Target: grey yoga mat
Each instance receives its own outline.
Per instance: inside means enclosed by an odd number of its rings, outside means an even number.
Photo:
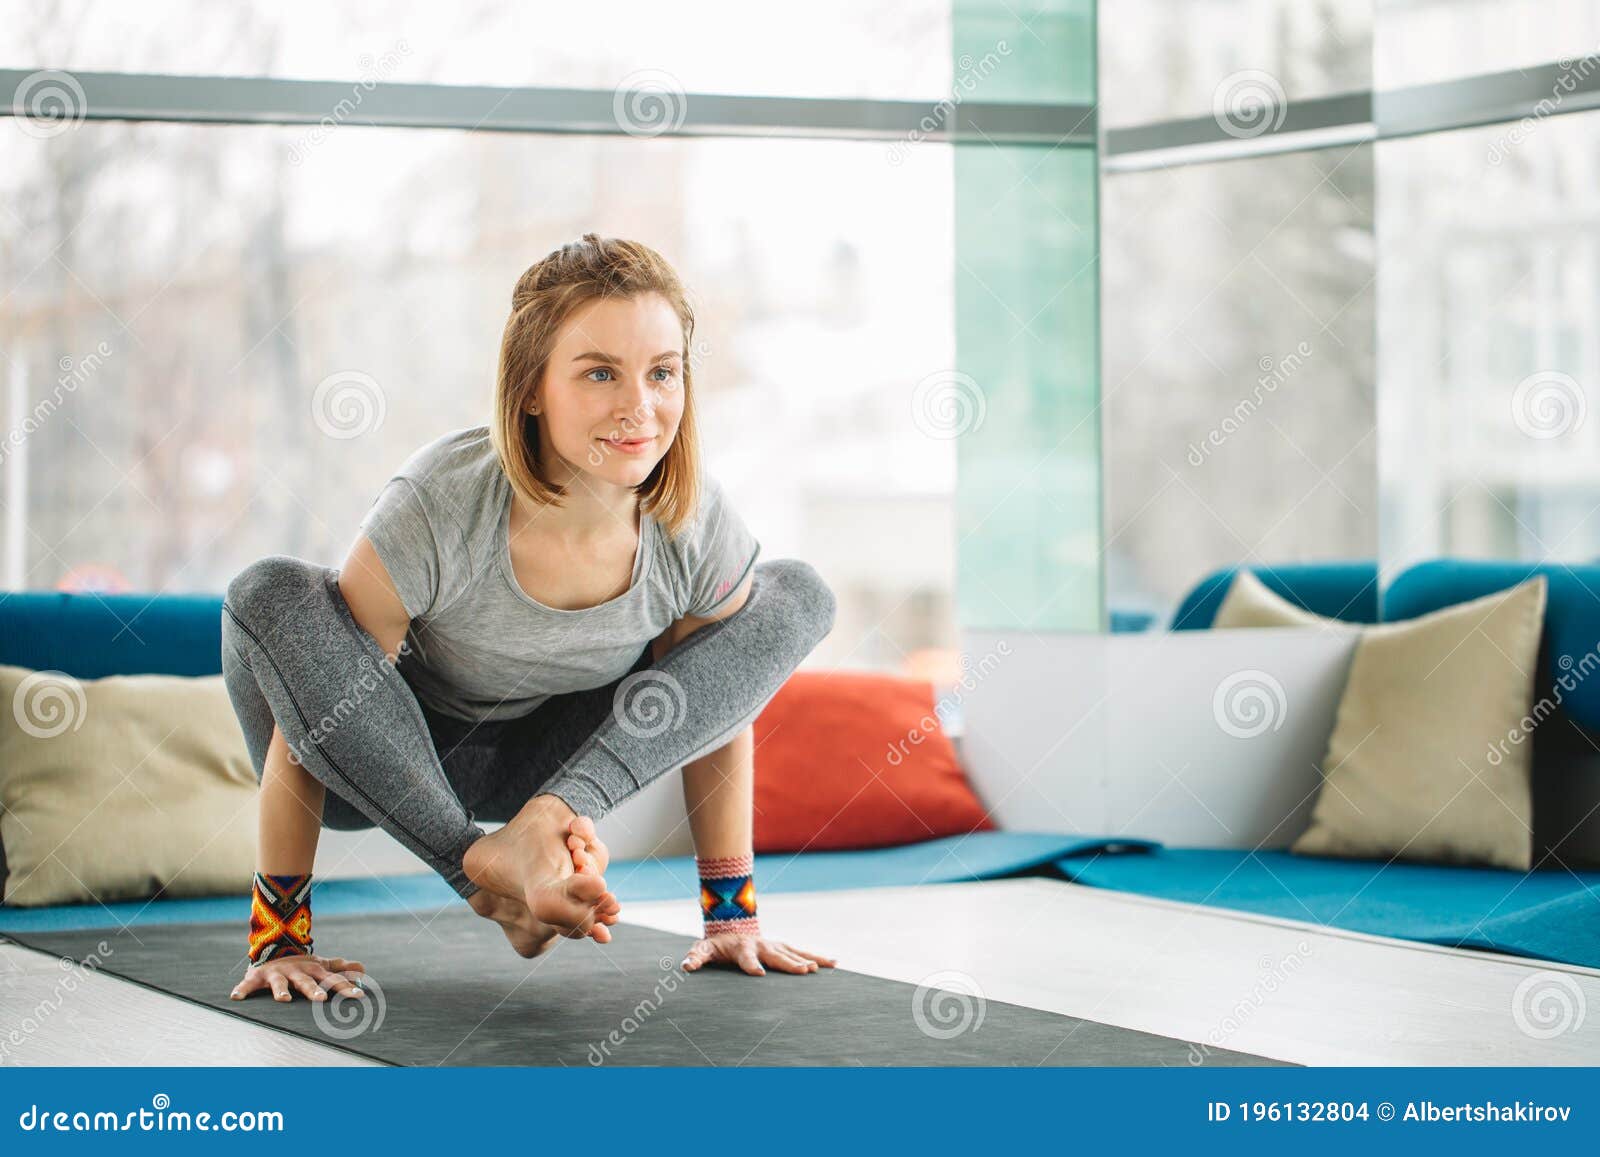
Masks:
[[[612,944],[564,940],[543,957],[528,961],[512,952],[499,928],[462,905],[437,911],[317,917],[314,942],[318,951],[361,961],[370,976],[370,997],[280,1003],[263,992],[237,1002],[227,996],[244,971],[245,923],[182,924],[8,935],[10,939],[197,1003],[378,1060],[400,1065],[552,1065],[755,1066],[828,1065],[1272,1066],[1279,1062],[987,999],[960,975],[930,967],[929,985],[915,985],[849,972],[844,965],[807,975],[750,976],[718,966],[686,974],[677,967],[692,939],[626,923],[614,926]],[[935,986],[944,977],[961,991]]]

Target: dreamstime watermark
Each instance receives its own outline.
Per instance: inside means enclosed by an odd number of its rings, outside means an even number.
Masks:
[[[683,124],[687,114],[687,95],[681,83],[673,74],[660,69],[642,69],[629,74],[613,90],[613,116],[616,124],[628,135],[639,137],[653,137],[677,131]]]
[[[364,996],[352,996],[333,986],[335,978],[326,978],[318,984],[328,994],[328,999],[311,1001],[313,1021],[324,1035],[337,1040],[347,1040],[380,1029],[386,1015],[386,997],[380,985],[370,974],[362,973],[357,983]]]
[[[96,951],[88,954],[82,962],[62,957],[58,962],[63,974],[53,983],[50,995],[42,998],[16,1022],[6,1026],[6,1036],[0,1039],[0,1063],[12,1055],[13,1049],[19,1048],[46,1023],[49,1017],[59,1012],[67,996],[76,991],[86,975],[97,971],[105,959],[115,953],[104,939],[96,943]]]
[[[973,378],[959,371],[943,370],[923,377],[914,388],[911,403],[913,423],[919,431],[930,437],[941,439],[954,438],[978,430],[986,414],[986,400],[983,390]]]
[[[327,713],[321,716],[307,731],[307,739],[311,745],[319,747],[333,734],[358,713],[360,707],[384,682],[372,656],[364,654],[356,661],[360,672],[353,685],[353,690],[341,696]],[[407,639],[402,639],[396,650],[396,665],[402,657],[412,653],[413,649]],[[288,743],[289,762],[298,766],[303,765],[303,761],[294,743]]]
[[[20,681],[13,695],[13,715],[23,732],[36,739],[51,739],[70,730],[77,731],[83,724],[87,711],[86,695],[81,682],[70,674],[55,670],[32,671]]]
[[[1213,113],[1216,123],[1227,135],[1240,139],[1253,138],[1281,127],[1286,116],[1288,104],[1282,84],[1272,74],[1259,70],[1242,70],[1225,77],[1213,91]]]
[[[227,1110],[214,1114],[209,1111],[170,1110],[171,1097],[162,1091],[151,1098],[151,1106],[123,1112],[103,1109],[89,1110],[56,1110],[33,1103],[18,1115],[18,1126],[25,1132],[153,1132],[164,1133],[203,1132],[284,1132],[284,1113],[274,1110]]]
[[[37,139],[48,139],[63,134],[83,122],[87,111],[87,99],[82,85],[71,73],[59,70],[43,70],[34,72],[23,78],[14,91],[12,106],[15,122],[24,134]]]
[[[918,123],[903,141],[895,141],[888,149],[887,160],[890,165],[897,166],[903,163],[910,148],[945,126],[966,95],[976,92],[981,81],[987,79],[999,66],[1001,57],[1008,57],[1011,51],[1007,42],[1002,39],[989,51],[975,61],[970,53],[964,53],[955,61],[960,73],[954,79],[950,96],[939,101]]]
[[[1262,974],[1251,988],[1201,1041],[1190,1044],[1188,1062],[1195,1067],[1202,1064],[1211,1050],[1219,1048],[1245,1025],[1255,1012],[1265,1004],[1268,997],[1279,990],[1295,972],[1299,970],[1313,951],[1309,942],[1302,940],[1295,945],[1295,951],[1276,959],[1264,955],[1258,963]]]
[[[662,957],[659,962],[660,968],[667,974],[655,982],[651,994],[641,999],[613,1030],[598,1042],[590,1042],[586,1057],[591,1066],[598,1067],[611,1058],[612,1049],[622,1047],[664,1003],[665,995],[676,991],[679,985],[687,979],[679,962],[669,957]]]
[[[1513,1021],[1521,1032],[1532,1039],[1546,1040],[1581,1029],[1586,1016],[1586,995],[1572,975],[1556,971],[1544,970],[1529,974],[1517,986],[1512,996],[1511,1011]]]
[[[1541,440],[1555,439],[1576,431],[1584,422],[1587,410],[1587,399],[1584,389],[1571,375],[1555,370],[1541,370],[1522,379],[1513,392],[1511,403],[1512,418],[1518,429],[1529,437]]]
[[[1508,731],[1504,738],[1491,744],[1486,750],[1486,759],[1490,766],[1498,767],[1510,753],[1511,748],[1524,744],[1538,726],[1551,716],[1564,701],[1567,694],[1575,690],[1590,673],[1600,666],[1600,644],[1575,662],[1570,655],[1561,655],[1556,662],[1562,673],[1554,681],[1552,694],[1541,697]]]
[[[1549,96],[1542,99],[1535,105],[1533,113],[1523,117],[1499,134],[1489,147],[1487,159],[1490,166],[1499,166],[1507,157],[1511,149],[1519,146],[1528,139],[1541,121],[1558,112],[1566,96],[1576,91],[1600,66],[1600,55],[1591,53],[1575,60],[1564,58],[1557,61],[1558,74]]]
[[[1281,728],[1287,716],[1287,701],[1283,685],[1268,672],[1255,669],[1247,669],[1229,674],[1218,684],[1213,697],[1213,715],[1218,725],[1225,733],[1236,738],[1250,739]]]
[[[960,660],[962,671],[951,692],[938,700],[934,710],[919,718],[903,738],[890,744],[884,757],[889,766],[896,767],[909,755],[909,747],[920,746],[925,739],[941,730],[941,722],[936,709],[941,705],[957,707],[964,701],[965,693],[970,692],[999,665],[999,659],[994,656],[1008,656],[1012,652],[1007,640],[1000,640],[992,651],[974,664],[969,653],[963,653]]]
[[[980,1029],[986,1013],[986,998],[976,979],[961,971],[943,970],[926,976],[919,983],[912,994],[912,1017],[919,1030],[932,1039],[946,1040]]]
[[[1214,449],[1221,446],[1232,434],[1236,433],[1261,406],[1266,396],[1273,393],[1302,367],[1313,351],[1308,341],[1300,341],[1294,352],[1276,361],[1269,355],[1263,355],[1258,362],[1259,375],[1250,396],[1240,399],[1226,418],[1197,443],[1191,442],[1188,447],[1187,459],[1192,466],[1200,467]]]
[[[48,420],[63,405],[63,393],[73,393],[104,365],[113,353],[112,346],[101,340],[89,355],[76,361],[69,356],[62,356],[57,363],[59,373],[52,394],[38,401],[17,427],[7,430],[4,441],[0,443],[0,462],[18,448]]]
[[[395,48],[376,57],[369,53],[360,54],[357,61],[360,76],[351,89],[351,95],[339,100],[330,112],[292,143],[289,150],[289,162],[296,166],[303,164],[311,150],[319,146],[335,128],[353,118],[362,105],[365,95],[384,82],[397,70],[401,58],[410,55],[409,43],[404,39],[396,41]]]
[[[313,420],[321,432],[330,437],[342,440],[353,439],[380,428],[386,415],[386,396],[372,375],[357,370],[345,370],[326,376],[315,388],[312,401]]]
[[[637,738],[648,739],[681,727],[687,715],[687,696],[681,683],[670,674],[656,669],[648,669],[631,674],[621,682],[613,697],[613,715],[620,727],[628,734]]]

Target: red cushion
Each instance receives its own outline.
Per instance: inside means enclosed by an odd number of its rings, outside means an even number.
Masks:
[[[955,751],[934,710],[933,683],[890,675],[834,670],[795,671],[755,720],[755,851],[771,852],[859,849],[901,844],[995,828],[967,782]]]

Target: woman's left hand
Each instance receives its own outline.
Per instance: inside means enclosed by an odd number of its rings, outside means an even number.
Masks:
[[[728,932],[701,939],[692,946],[681,965],[687,971],[694,971],[709,963],[722,963],[735,965],[750,975],[765,975],[767,965],[783,972],[798,973],[814,972],[820,967],[835,967],[834,959],[794,947],[777,940]]]

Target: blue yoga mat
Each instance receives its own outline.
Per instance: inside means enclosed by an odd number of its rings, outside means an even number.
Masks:
[[[759,892],[809,891],[958,882],[1002,877],[1035,870],[1074,853],[1125,846],[1147,849],[1156,846],[1149,841],[999,831],[981,832],[889,848],[860,851],[761,855],[756,858],[756,879]],[[0,932],[69,931],[99,927],[248,920],[248,892],[238,895],[28,908],[0,907]],[[458,902],[457,894],[435,873],[314,882],[314,910],[318,915],[375,913],[439,909]],[[624,903],[681,898],[693,904],[699,888],[692,856],[613,862],[606,873],[608,885]]]
[[[1099,856],[1090,851],[1058,860],[1057,867],[1076,883],[1314,923],[1359,932],[1456,947],[1474,948],[1583,966],[1600,967],[1600,872],[1573,873],[1561,868],[1522,873],[1497,869],[1304,856],[1277,851],[1157,849],[1141,855]]]

